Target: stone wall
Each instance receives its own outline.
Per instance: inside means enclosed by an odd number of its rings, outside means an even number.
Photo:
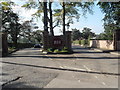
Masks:
[[[118,29],[114,31],[114,50],[120,50],[120,29]]]
[[[111,50],[115,50],[119,51],[120,49],[120,29],[116,29],[118,30],[114,30],[114,32],[113,37],[114,35],[113,40],[91,40],[90,43],[90,47],[98,48]]]
[[[113,40],[90,40],[90,47],[97,48],[106,49],[110,50],[114,50],[114,44]]]
[[[1,40],[2,43],[0,47],[3,47],[1,48],[3,49],[0,48],[0,55],[2,51],[2,56],[7,56],[8,54],[8,47],[7,38],[7,34],[0,33],[0,37],[2,41]]]

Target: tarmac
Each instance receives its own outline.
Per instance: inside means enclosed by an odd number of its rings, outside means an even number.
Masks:
[[[120,56],[120,51],[110,50],[101,49],[97,48],[90,48],[92,49],[99,52],[104,52],[112,54],[119,56]]]

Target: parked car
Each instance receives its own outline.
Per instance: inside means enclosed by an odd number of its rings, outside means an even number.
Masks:
[[[41,48],[43,46],[40,44],[36,44],[35,43],[34,48]]]

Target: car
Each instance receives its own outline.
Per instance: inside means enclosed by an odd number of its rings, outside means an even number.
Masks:
[[[39,44],[36,44],[35,43],[34,48],[40,48],[43,47]]]

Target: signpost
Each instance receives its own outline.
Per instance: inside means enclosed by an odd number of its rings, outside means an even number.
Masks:
[[[58,47],[62,46],[62,42],[61,38],[56,36],[55,38],[54,36],[53,43],[54,47]]]

